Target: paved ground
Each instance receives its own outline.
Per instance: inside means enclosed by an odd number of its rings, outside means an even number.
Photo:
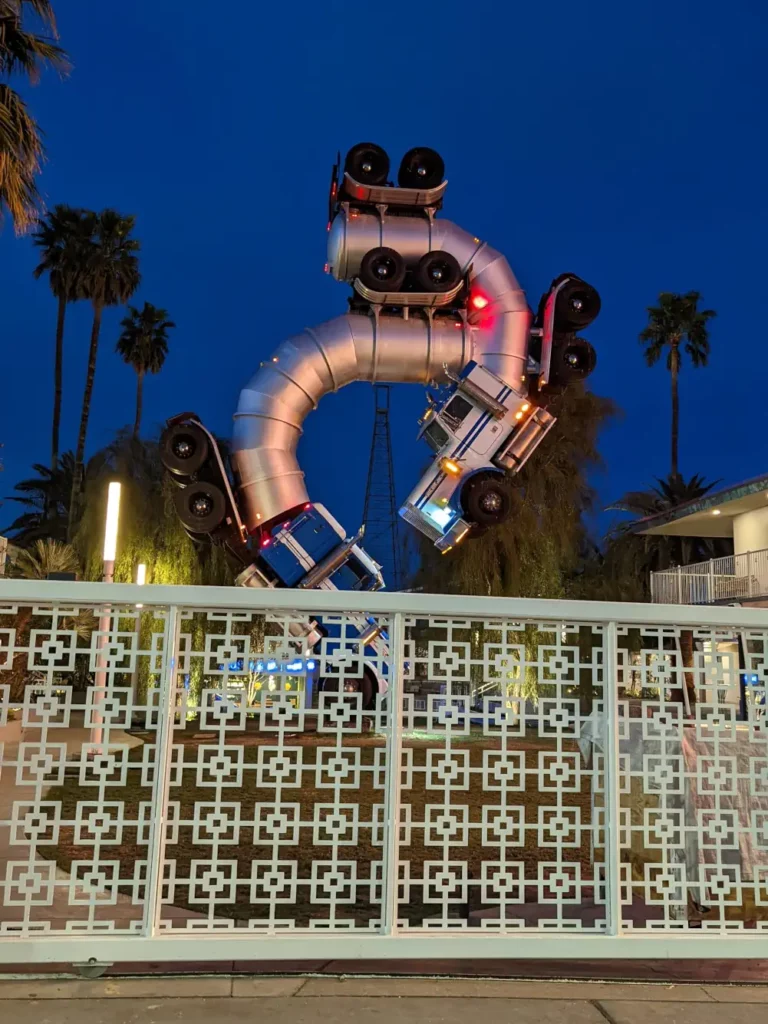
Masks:
[[[365,1019],[406,1024],[463,1024],[481,1017],[484,1024],[647,1024],[764,1024],[768,1018],[768,987],[570,982],[524,982],[503,980],[402,978],[398,979],[200,976],[196,977],[103,979],[96,981],[46,979],[0,980],[0,1019],[22,1024],[163,1024],[184,1020],[186,1024],[208,1024],[266,1019],[272,1024],[356,1024]]]

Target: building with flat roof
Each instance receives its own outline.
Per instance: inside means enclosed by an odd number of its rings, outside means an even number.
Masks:
[[[706,495],[640,521],[633,529],[639,534],[732,539],[734,554],[650,574],[652,601],[659,603],[692,604],[739,604],[768,608],[768,475],[764,475]]]

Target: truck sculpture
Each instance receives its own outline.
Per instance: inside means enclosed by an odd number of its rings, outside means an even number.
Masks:
[[[451,222],[438,217],[447,186],[442,158],[425,146],[408,151],[400,165],[397,185],[390,183],[388,154],[374,143],[359,143],[334,165],[330,182],[327,272],[352,286],[348,313],[284,341],[241,392],[229,458],[197,416],[186,412],[170,419],[161,441],[163,463],[178,485],[175,509],[190,536],[223,545],[242,568],[237,581],[242,586],[374,590],[384,586],[379,565],[361,548],[362,530],[350,537],[323,505],[311,503],[295,453],[305,418],[324,395],[355,381],[446,384],[441,401],[431,401],[421,421],[421,433],[435,454],[427,470],[400,509],[401,517],[429,538],[443,553],[505,521],[512,512],[508,478],[522,467],[556,421],[547,408],[550,398],[570,382],[583,380],[593,371],[597,357],[590,343],[576,334],[594,320],[601,306],[596,290],[572,273],[554,279],[534,315],[504,256]],[[387,683],[367,666],[360,680],[363,707],[371,707]],[[375,622],[361,621],[358,645],[387,644]],[[310,650],[321,634],[316,622],[297,629],[297,638]]]

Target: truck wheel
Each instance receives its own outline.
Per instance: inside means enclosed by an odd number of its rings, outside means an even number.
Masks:
[[[348,151],[345,160],[344,169],[355,181],[370,186],[386,184],[389,169],[389,158],[385,150],[374,143],[358,143]]]
[[[576,337],[571,338],[556,342],[553,346],[550,370],[550,382],[554,384],[568,384],[586,379],[595,369],[597,358],[595,350],[591,344],[585,339]]]
[[[468,480],[461,492],[461,503],[467,519],[481,527],[498,526],[509,518],[512,508],[512,500],[509,488],[502,474],[489,472],[476,475]]]
[[[164,430],[160,440],[160,452],[162,464],[167,470],[176,475],[190,477],[202,467],[208,458],[210,446],[206,434],[196,423],[176,424]]]
[[[423,189],[431,189],[441,184],[444,179],[445,163],[436,151],[427,147],[417,147],[408,151],[403,158],[398,173],[398,183],[401,187]]]
[[[192,484],[177,491],[174,496],[177,513],[183,525],[188,532],[195,534],[209,534],[219,527],[225,518],[227,506],[224,494],[217,486],[206,482]]]
[[[342,688],[338,679],[322,679],[320,688],[322,692],[337,693],[362,693],[361,705],[363,711],[370,711],[375,709],[379,689],[377,681],[369,669],[365,666],[362,678],[347,679]]]
[[[595,288],[578,278],[572,278],[562,289],[557,296],[555,304],[555,326],[558,331],[578,331],[590,325],[600,312],[601,302],[599,295]]]
[[[388,292],[397,292],[402,289],[406,274],[406,266],[403,258],[396,250],[386,247],[378,247],[367,252],[362,260],[358,277],[364,286],[375,291]]]
[[[429,252],[422,256],[415,270],[415,290],[420,291],[443,293],[448,292],[461,281],[461,268],[455,257],[449,253],[437,250]]]

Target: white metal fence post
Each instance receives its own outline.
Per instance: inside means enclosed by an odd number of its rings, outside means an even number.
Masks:
[[[167,830],[168,798],[173,748],[173,729],[175,714],[174,700],[179,628],[179,609],[175,605],[169,607],[160,683],[158,694],[156,743],[152,802],[153,810],[150,826],[147,851],[147,879],[145,909],[145,933],[151,938],[159,930],[162,908],[162,890]],[[147,712],[151,713],[149,702],[151,690],[147,692]]]
[[[620,727],[618,689],[618,656],[617,623],[613,621],[606,625],[604,651],[605,662],[604,685],[604,732],[605,838],[607,877],[606,882],[606,919],[608,935],[621,935],[621,880],[620,857],[621,830],[620,823],[620,750],[619,733]]]
[[[394,614],[390,639],[390,659],[387,698],[389,725],[387,741],[386,769],[387,773],[384,816],[383,885],[382,933],[393,936],[397,930],[401,784],[403,687],[404,641],[404,615],[398,612]]]

